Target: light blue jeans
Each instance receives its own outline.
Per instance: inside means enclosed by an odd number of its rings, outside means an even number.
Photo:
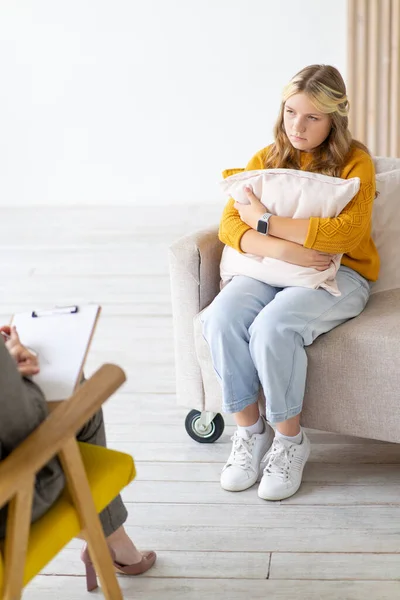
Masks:
[[[237,276],[227,284],[210,305],[202,313],[203,334],[209,346],[215,371],[222,387],[223,401],[223,411],[229,413],[240,412],[249,405],[257,401],[260,383],[266,399],[266,418],[271,422],[282,422],[301,413],[306,380],[307,356],[304,347],[312,344],[316,338],[361,313],[367,303],[370,293],[370,283],[351,268],[341,266],[337,274],[337,282],[342,296],[334,296],[322,289],[316,290],[298,287],[277,288],[245,276]]]

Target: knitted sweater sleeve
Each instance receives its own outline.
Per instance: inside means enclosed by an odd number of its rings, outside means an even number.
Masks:
[[[235,200],[230,198],[223,211],[219,228],[219,239],[225,244],[240,252],[241,252],[240,243],[242,236],[252,228],[242,221],[238,212],[234,207]],[[258,170],[264,168],[265,160],[268,150],[268,146],[256,154],[248,163],[245,170]]]
[[[310,221],[307,236],[303,246],[323,252],[335,254],[347,254],[357,248],[366,234],[371,222],[373,203],[375,196],[375,171],[372,159],[364,150],[357,149],[348,163],[342,171],[342,178],[360,177],[360,188],[358,193],[348,204],[338,217],[332,218],[320,218],[312,217]]]

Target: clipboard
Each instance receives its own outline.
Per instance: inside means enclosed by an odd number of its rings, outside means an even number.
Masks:
[[[82,378],[84,365],[86,360],[100,314],[102,308],[98,305],[88,304],[87,305],[58,307],[48,310],[37,310],[16,314],[12,318],[11,325],[15,325],[22,344],[28,347],[38,355],[40,367],[40,374],[33,376],[33,380],[42,390],[48,401],[58,401],[68,399],[77,388]]]

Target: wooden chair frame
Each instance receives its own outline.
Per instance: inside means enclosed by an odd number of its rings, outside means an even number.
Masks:
[[[125,375],[120,367],[106,363],[65,402],[53,403],[50,414],[44,422],[0,464],[0,507],[9,503],[6,535],[4,549],[4,569],[3,586],[0,595],[3,600],[19,600],[22,594],[25,563],[29,537],[31,513],[36,473],[55,455],[59,455],[73,503],[78,513],[83,536],[88,543],[90,554],[99,577],[104,595],[107,600],[119,600],[123,598],[91,492],[75,435],[98,410],[101,406],[120,386],[125,380]]]

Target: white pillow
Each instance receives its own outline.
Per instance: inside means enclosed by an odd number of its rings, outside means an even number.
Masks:
[[[372,294],[384,290],[400,288],[400,162],[400,158],[392,158],[376,157],[374,160],[376,172],[376,183],[378,195],[374,203],[372,223],[372,236],[380,256],[381,263],[379,279],[372,287]]]
[[[288,169],[268,169],[266,170],[244,171],[229,177],[220,183],[221,187],[226,194],[232,197],[238,202],[248,204],[249,202],[244,191],[244,186],[250,186],[256,195],[272,214],[277,216],[299,218],[322,217],[337,217],[360,189],[360,178],[343,179],[304,171]],[[234,275],[245,275],[277,287],[297,286],[315,289],[321,287],[337,297],[341,295],[335,279],[342,255],[335,255],[330,267],[324,271],[299,266],[271,258],[263,258],[250,254],[243,254],[226,245],[222,254],[220,266],[222,284],[228,283]]]

